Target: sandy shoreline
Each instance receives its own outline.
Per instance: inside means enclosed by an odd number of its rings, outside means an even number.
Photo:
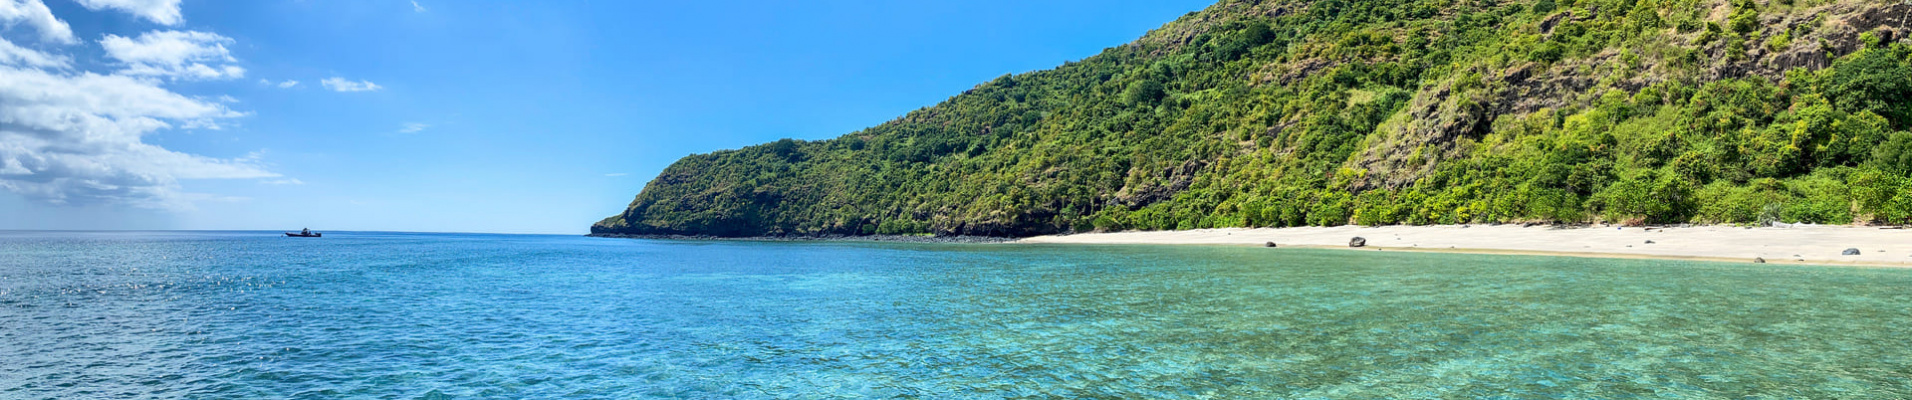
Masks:
[[[1848,226],[1805,226],[1752,228],[1719,226],[1653,228],[1598,226],[1574,228],[1475,225],[1469,226],[1431,226],[1242,228],[1177,231],[1104,233],[1031,237],[1014,243],[1231,245],[1260,246],[1272,241],[1281,247],[1334,248],[1347,249],[1351,237],[1367,238],[1366,251],[1397,251],[1401,250],[1635,258],[1692,259],[1749,263],[1760,257],[1772,263],[1912,267],[1912,231]],[[1856,256],[1841,255],[1847,248],[1857,248],[1864,253]]]

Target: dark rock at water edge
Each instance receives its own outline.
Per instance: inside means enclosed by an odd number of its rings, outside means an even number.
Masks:
[[[1759,257],[1755,257],[1754,263],[1759,264],[1764,264],[1768,262],[1764,259]]]
[[[1353,237],[1349,243],[1349,247],[1356,248],[1365,247],[1367,244],[1367,239],[1360,237]]]
[[[1862,251],[1856,248],[1850,248],[1843,251],[1842,255],[1847,256],[1854,256],[1861,255]]]
[[[1278,247],[1276,243],[1271,241],[1265,243],[1264,247],[1270,248],[1274,248]]]

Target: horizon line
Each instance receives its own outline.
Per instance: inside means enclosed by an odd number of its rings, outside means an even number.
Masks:
[[[285,230],[231,229],[0,229],[0,233],[9,232],[55,232],[78,233],[105,233],[120,232],[124,233],[141,232],[282,232],[292,232]],[[314,230],[321,232],[365,233],[398,233],[421,234],[479,234],[502,235],[536,235],[559,236],[587,236],[588,233],[573,234],[569,233],[530,233],[508,232],[465,232],[443,231],[395,231],[373,230]]]

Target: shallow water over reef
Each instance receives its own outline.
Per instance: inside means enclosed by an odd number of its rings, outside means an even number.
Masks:
[[[282,238],[274,232],[0,232],[0,398],[820,398],[1912,398],[1912,270],[1597,259],[1218,247],[685,242],[538,236],[328,232],[320,239]]]

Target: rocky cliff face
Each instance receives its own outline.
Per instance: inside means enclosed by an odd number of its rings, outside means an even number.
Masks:
[[[1440,160],[1464,157],[1463,150],[1490,129],[1491,118],[1523,116],[1539,110],[1585,107],[1597,100],[1597,87],[1611,87],[1630,93],[1671,80],[1699,82],[1755,77],[1779,82],[1787,71],[1798,69],[1814,71],[1830,67],[1831,61],[1862,49],[1861,34],[1870,32],[1886,43],[1903,36],[1907,15],[1912,13],[1912,3],[1843,2],[1761,13],[1756,31],[1747,33],[1746,42],[1763,44],[1739,49],[1718,38],[1708,40],[1706,27],[1684,32],[1672,26],[1640,48],[1608,48],[1587,57],[1546,64],[1532,62],[1516,63],[1503,69],[1486,68],[1476,72],[1486,80],[1473,90],[1456,91],[1451,80],[1420,91],[1406,113],[1406,120],[1381,132],[1382,139],[1350,164],[1352,168],[1370,171],[1361,188],[1406,186],[1426,176]],[[1596,21],[1596,10],[1576,16],[1570,9],[1548,16],[1532,27],[1540,36],[1551,36],[1560,24]],[[1731,19],[1733,3],[1721,1],[1709,8],[1709,16]],[[1783,36],[1784,46],[1762,45]]]

